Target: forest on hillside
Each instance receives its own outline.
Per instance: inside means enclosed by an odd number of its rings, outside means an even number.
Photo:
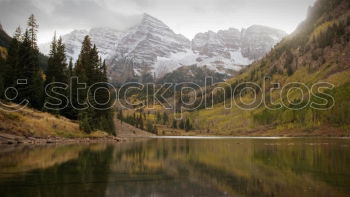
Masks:
[[[91,43],[91,39],[87,36],[84,39],[78,60],[74,64],[71,59],[68,63],[64,44],[61,37],[53,36],[49,57],[45,58],[40,54],[37,43],[37,35],[39,25],[34,15],[31,15],[28,20],[27,27],[23,33],[19,26],[11,39],[7,49],[5,49],[0,57],[0,99],[10,102],[14,102],[20,104],[24,104],[28,100],[28,106],[38,110],[66,117],[70,119],[79,121],[80,128],[87,133],[97,130],[101,130],[113,135],[115,135],[115,128],[113,120],[113,110],[108,87],[107,68],[106,64],[99,56],[97,47]]]

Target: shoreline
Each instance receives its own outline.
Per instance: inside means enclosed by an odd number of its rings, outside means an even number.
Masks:
[[[116,137],[117,136],[96,137],[80,137],[68,138],[52,136],[46,137],[29,137],[14,135],[10,134],[0,133],[0,145],[7,145],[28,144],[34,144],[32,145],[41,144],[74,144],[79,143],[83,144],[96,143],[119,143],[127,140],[126,138]]]
[[[33,136],[29,137],[5,133],[0,133],[0,145],[34,144],[81,144],[104,143],[119,143],[127,141],[131,139],[142,138],[164,139],[175,138],[218,138],[218,139],[223,138],[333,138],[350,139],[350,131],[344,131],[339,129],[331,128],[302,129],[282,129],[256,130],[248,132],[246,131],[238,131],[231,135],[208,133],[184,133],[178,134],[174,133],[171,135],[154,135],[144,131],[134,130],[128,130],[132,127],[127,127],[120,131],[122,131],[119,136],[85,137],[70,137],[72,138],[53,136],[37,137]]]

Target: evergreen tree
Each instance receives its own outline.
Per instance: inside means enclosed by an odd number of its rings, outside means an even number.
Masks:
[[[87,63],[89,60],[89,55],[91,48],[91,42],[88,36],[86,36],[82,44],[82,48],[79,56],[75,66],[72,73],[72,77],[77,77],[80,84],[81,83],[87,83],[86,70],[85,66],[86,67]],[[76,108],[80,106],[79,104],[81,104],[87,101],[86,99],[87,97],[87,89],[82,89],[79,91],[79,95],[77,95],[78,88],[76,84],[74,84],[76,83],[70,84],[71,94],[72,92],[72,98],[70,98],[71,104],[72,105],[76,107]],[[76,119],[80,117],[78,117],[79,112],[77,110],[73,110],[71,114],[69,115],[72,119]]]
[[[46,74],[46,81],[47,83],[51,83],[53,78],[55,78],[55,81],[58,82],[62,83],[66,83],[68,82],[67,73],[67,67],[65,51],[65,47],[62,41],[62,40],[61,36],[57,41],[55,34],[52,42],[51,46],[48,63],[48,66]]]
[[[22,42],[23,40],[22,30],[20,26],[18,26],[15,31],[14,37],[12,37],[18,41],[18,42]]]
[[[148,132],[155,133],[155,128],[151,121],[149,119],[146,123],[146,129]]]
[[[19,51],[20,43],[22,39],[21,31],[20,27],[18,27],[12,40],[8,49],[8,53],[6,61],[6,65],[5,65],[3,70],[4,72],[3,78],[4,82],[4,87],[11,87],[15,85],[16,83],[17,78],[19,77],[18,73],[20,72],[19,67]]]
[[[68,84],[68,77],[69,73],[67,69],[66,57],[65,52],[65,47],[62,41],[61,36],[57,41],[56,36],[56,34],[55,34],[51,44],[51,47],[48,61],[48,65],[46,73],[46,84],[49,84],[53,82],[57,82],[61,83]],[[69,104],[67,108],[67,103],[62,103],[62,106],[58,106],[61,108],[65,108],[58,113],[62,115],[63,115],[69,118],[72,118],[72,114],[74,113],[74,110]],[[67,97],[65,98],[69,98],[70,94],[69,95],[69,91],[68,87],[66,90],[60,88],[58,93]]]
[[[93,130],[90,125],[90,121],[92,120],[92,111],[88,110],[86,111],[81,111],[79,114],[79,121],[80,129],[87,133],[91,133]]]
[[[53,99],[51,96],[47,96],[49,95],[53,95],[52,94],[53,89],[48,89],[48,93],[47,91],[48,94],[45,98],[45,103],[56,104],[57,104],[57,100]],[[61,112],[57,109],[52,109],[51,107],[49,108],[45,108],[45,104],[44,107],[43,111],[44,111],[57,115],[61,114],[59,113]],[[54,79],[53,77],[52,82],[55,82],[55,78]]]
[[[167,124],[169,120],[168,116],[166,112],[163,113],[163,119],[162,117],[163,121],[163,125]]]
[[[141,114],[140,116],[139,123],[139,127],[142,131],[144,128],[143,118]]]
[[[31,106],[37,109],[41,109],[43,104],[43,74],[39,67],[39,62],[38,57],[39,51],[35,48],[31,47],[37,43],[31,43],[37,39],[32,39],[33,34],[31,37],[28,30],[24,34],[23,40],[24,41],[20,43],[19,50],[18,77],[19,79],[23,79],[27,80],[27,86],[22,86],[18,88],[19,92],[19,100],[27,99],[30,103]],[[31,30],[35,33],[36,31]],[[36,36],[34,33],[34,37]]]
[[[90,133],[96,129],[95,124],[96,126],[96,119],[94,119],[95,114],[93,108],[89,106],[85,109],[81,110],[79,110],[78,115],[78,119],[80,124],[80,128],[87,133]],[[91,100],[92,100],[92,96],[90,93],[87,98],[85,100],[86,103],[88,99]]]
[[[179,124],[179,128],[181,129],[185,129],[185,123],[183,119],[182,119]]]
[[[4,85],[3,74],[5,73],[1,72],[0,73],[0,98],[4,98]],[[5,67],[6,66],[5,61],[2,56],[0,52],[0,70],[3,70]]]
[[[34,15],[33,14],[28,18],[27,27],[28,25],[28,30],[27,30],[29,35],[29,39],[31,47],[32,48],[36,50],[38,50],[37,39],[37,34],[39,26],[36,19]]]
[[[69,63],[68,68],[68,72],[67,77],[68,75],[68,82],[70,80],[73,75],[74,77],[73,64],[73,60],[71,57]]]
[[[99,129],[107,132],[114,135],[115,133],[115,128],[113,118],[113,112],[110,108],[113,103],[110,98],[111,96],[106,82],[108,82],[106,64],[99,58],[98,53],[96,46],[92,46],[89,36],[86,36],[84,39],[79,57],[74,70],[74,74],[78,77],[80,83],[86,83],[88,88],[90,88],[91,98],[89,103],[94,105],[90,107],[93,111],[92,119],[90,123],[90,127],[94,129]],[[81,92],[80,96],[76,102],[82,103],[84,101],[88,91]],[[75,91],[75,87],[72,87],[74,93]],[[131,120],[136,121],[135,117]]]
[[[172,123],[172,128],[177,129],[177,121],[174,119]]]
[[[0,98],[4,98],[4,88],[3,75],[2,77],[3,73],[0,73]],[[1,64],[3,63],[0,63],[0,67],[1,69],[3,65]]]
[[[56,33],[55,33],[50,47],[51,47],[49,54],[48,65],[46,73],[46,83],[51,83],[55,77],[56,64],[55,59],[57,52],[57,44]]]
[[[87,73],[90,72],[86,70],[91,70],[91,60],[90,56],[91,52],[91,41],[89,37],[90,36],[86,36],[83,41],[81,51],[76,64],[75,71],[76,75],[79,79],[79,81],[83,83],[87,83],[89,84],[87,85],[91,85],[91,83],[88,83],[88,79]]]
[[[156,115],[156,119],[157,123],[160,123],[162,118],[159,112],[157,112]]]
[[[187,131],[192,130],[192,126],[189,119],[187,117],[185,124],[185,130]]]

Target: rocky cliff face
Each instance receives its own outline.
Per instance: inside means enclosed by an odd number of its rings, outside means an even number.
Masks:
[[[151,65],[157,60],[157,57],[169,57],[171,53],[183,52],[190,48],[190,41],[182,35],[175,34],[169,27],[159,20],[145,13],[144,16],[140,24],[134,27],[129,31],[125,35],[118,43],[115,51],[116,53],[114,58],[118,59],[122,57],[132,57],[136,63]]]
[[[191,45],[189,40],[183,36],[178,34],[175,34],[169,27],[159,20],[145,13],[142,21],[137,25],[128,31],[119,41],[114,50],[114,54],[110,59],[110,63],[112,66],[112,70],[120,73],[118,79],[123,79],[127,74],[127,78],[133,78],[133,76],[128,76],[131,74],[130,67],[133,67],[133,75],[149,75],[153,76],[155,69],[154,65],[157,61],[159,57],[169,58],[173,54],[184,52],[190,49]],[[119,74],[115,73],[113,74],[117,75]]]
[[[239,30],[231,28],[232,29],[226,30],[222,30],[217,33],[211,31],[204,33],[200,33],[196,35],[192,41],[192,50],[202,55],[205,55],[209,57],[212,57],[220,55],[227,58],[230,58],[230,51],[234,51],[239,49],[240,48],[241,38],[241,33]]]
[[[256,60],[262,58],[266,53],[270,52],[271,48],[279,42],[287,35],[284,31],[279,30],[264,26],[256,25],[254,25],[246,29],[243,29],[241,33],[241,45],[242,53],[244,57],[247,57],[252,60]]]
[[[200,33],[196,35],[192,42],[192,49],[202,55],[210,57],[219,56],[234,60],[235,63],[241,65],[246,65],[248,61],[241,59],[237,58],[237,53],[240,53],[242,57],[247,58],[252,62],[253,61],[262,58],[266,53],[270,51],[272,47],[280,41],[286,34],[285,32],[275,29],[263,26],[255,25],[241,31],[232,28],[227,30],[222,30],[216,33],[211,31],[204,33]]]
[[[92,41],[99,49],[99,53],[103,59],[109,59],[112,54],[114,54],[114,50],[119,40],[120,40],[124,33],[119,31],[112,28],[107,28],[93,28],[89,31],[85,30],[75,30],[70,33],[63,36],[62,38],[64,43],[66,47],[66,52],[67,56],[75,61],[77,60],[80,52],[83,40],[86,35],[89,35]],[[48,43],[40,46],[41,51],[48,54],[50,46],[50,44]]]
[[[121,32],[111,28],[94,28],[89,31],[83,30],[76,30],[62,37],[66,45],[67,55],[75,60],[78,58],[81,46],[84,36],[89,35],[93,43],[97,45],[101,56],[110,64],[111,78],[122,78],[122,81],[143,75],[150,75],[160,78],[173,71],[183,66],[196,65],[200,67],[204,66],[216,72],[225,74],[239,70],[244,66],[249,64],[265,55],[270,49],[286,35],[284,32],[263,26],[253,26],[241,31],[233,28],[216,32],[198,33],[192,41],[179,34],[174,33],[168,26],[161,21],[145,13],[140,23],[124,32]],[[49,50],[49,43],[40,48],[47,53]]]

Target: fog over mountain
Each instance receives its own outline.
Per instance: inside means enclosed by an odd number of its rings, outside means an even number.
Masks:
[[[232,76],[243,67],[261,58],[288,33],[294,30],[297,25],[306,15],[308,7],[313,4],[314,0],[206,0],[120,0],[116,1],[110,0],[26,0],[0,0],[0,19],[5,30],[11,34],[18,25],[25,26],[26,21],[23,21],[23,15],[35,14],[40,25],[38,40],[41,51],[47,54],[54,32],[63,36],[63,40],[66,45],[67,56],[76,60],[80,51],[81,43],[85,35],[89,35],[97,46],[100,54],[109,64],[111,78],[125,80],[146,75],[159,78],[184,66],[198,66],[226,76]],[[122,62],[126,59],[132,59],[133,64]]]
[[[287,35],[284,31],[260,25],[254,25],[246,29],[241,29],[229,28],[216,32],[210,31],[199,33],[191,40],[180,34],[176,34],[170,27],[160,20],[148,14],[144,14],[142,20],[136,25],[128,30],[122,31],[116,29],[103,27],[99,28],[93,28],[89,30],[75,30],[70,33],[63,36],[63,41],[66,46],[67,56],[73,59],[74,63],[78,58],[83,40],[87,34],[91,37],[93,43],[98,47],[100,55],[108,61],[111,79],[120,82],[124,82],[128,80],[135,79],[139,80],[146,77],[159,79],[183,66],[190,66],[195,65],[201,68],[208,69],[225,77],[231,76],[245,66],[263,57],[276,44]],[[50,43],[39,45],[42,52],[49,54]]]
[[[260,24],[284,30],[289,33],[293,31],[300,21],[305,18],[308,7],[313,4],[314,0],[207,0],[179,0],[175,1],[169,0],[78,0],[0,0],[0,21],[6,31],[12,34],[18,25],[24,27],[26,22],[22,16],[29,16],[32,12],[36,15],[40,24],[39,35],[39,43],[44,43],[50,41],[53,35],[54,31],[62,35],[70,32],[76,29],[89,29],[95,27],[110,27],[120,30],[125,30],[136,24],[142,17],[142,13],[148,13],[164,22],[177,33],[180,33],[191,40],[198,32],[205,32],[209,30],[216,31],[228,28],[228,27],[245,28],[255,24]]]

